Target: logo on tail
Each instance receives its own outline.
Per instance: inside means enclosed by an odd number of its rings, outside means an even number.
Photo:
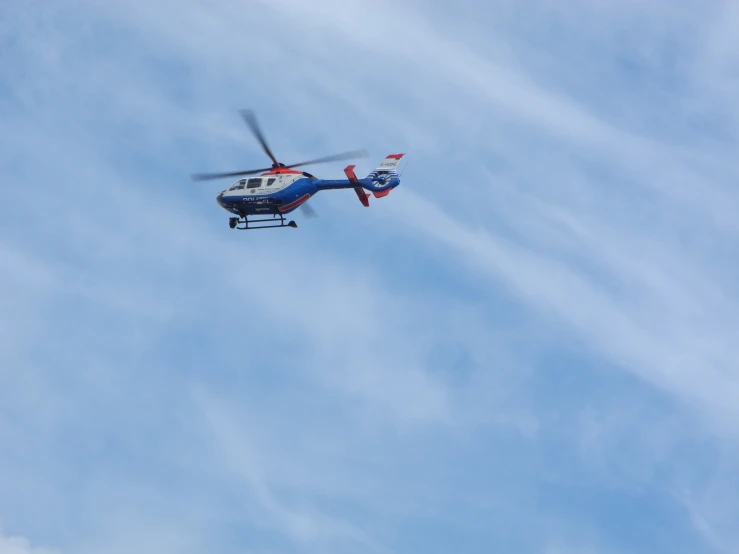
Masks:
[[[366,176],[371,179],[374,185],[378,187],[383,187],[388,185],[394,177],[396,179],[400,177],[397,171],[397,167],[404,154],[390,154],[371,172]]]
[[[375,197],[382,197],[387,195],[395,187],[399,185],[400,179],[397,170],[399,163],[404,154],[390,154],[366,177],[371,180],[371,187],[368,187],[373,193]]]

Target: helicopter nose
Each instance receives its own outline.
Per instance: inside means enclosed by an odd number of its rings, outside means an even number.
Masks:
[[[217,195],[216,200],[219,206],[223,208],[225,208],[225,207],[222,201],[223,197],[223,192],[222,192]]]

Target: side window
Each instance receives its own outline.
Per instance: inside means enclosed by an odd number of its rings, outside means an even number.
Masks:
[[[269,178],[267,181],[266,186],[270,186],[274,183],[276,179],[274,178]]]
[[[249,179],[247,184],[247,188],[255,188],[260,187],[262,183],[262,179],[260,178],[252,178],[254,179]]]

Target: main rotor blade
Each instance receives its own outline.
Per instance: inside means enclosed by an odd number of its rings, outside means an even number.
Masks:
[[[365,157],[369,155],[367,151],[363,149],[333,155],[284,166],[284,169],[293,168],[306,165],[330,162],[359,157]],[[273,167],[233,172],[196,174],[192,175],[193,181],[210,180],[231,177],[235,177],[251,175],[266,172],[275,168]]]
[[[364,149],[341,153],[324,157],[302,162],[285,166],[287,168],[292,168],[312,164],[324,163],[329,162],[355,158],[360,157],[366,157],[370,154]]]
[[[317,217],[317,214],[313,208],[308,203],[308,201],[307,201],[299,205],[305,216],[312,219]]]
[[[219,173],[214,173],[194,174],[190,177],[195,181],[207,180],[211,180],[229,177],[234,177],[251,175],[265,172],[274,169],[271,167],[266,168],[244,171],[233,172]]]
[[[279,163],[268,146],[265,138],[259,126],[255,115],[252,110],[241,110],[241,114],[250,129],[260,143],[263,149],[273,162],[276,168],[279,164]]]

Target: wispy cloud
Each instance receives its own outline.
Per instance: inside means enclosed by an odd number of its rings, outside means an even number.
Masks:
[[[0,530],[0,554],[56,554],[56,552],[52,550],[36,546],[32,546],[28,540],[22,537],[14,536],[6,536]]]
[[[738,506],[732,495],[739,374],[732,350],[737,325],[735,247],[737,84],[734,76],[736,11],[731,4],[499,2],[449,7],[377,2],[190,2],[81,2],[65,7],[42,1],[32,10],[12,1],[2,31],[4,74],[0,87],[1,198],[0,281],[0,514],[11,533],[42,537],[64,552],[171,551],[321,551],[344,546],[364,551],[489,551],[490,545],[516,552],[732,552],[739,543],[730,521]],[[188,182],[190,172],[247,165],[262,159],[233,110],[257,107],[274,148],[287,160],[367,145],[377,158],[392,150],[410,153],[403,186],[367,210],[349,193],[315,198],[323,217],[287,231],[244,236],[229,230],[213,199],[216,190]]]

